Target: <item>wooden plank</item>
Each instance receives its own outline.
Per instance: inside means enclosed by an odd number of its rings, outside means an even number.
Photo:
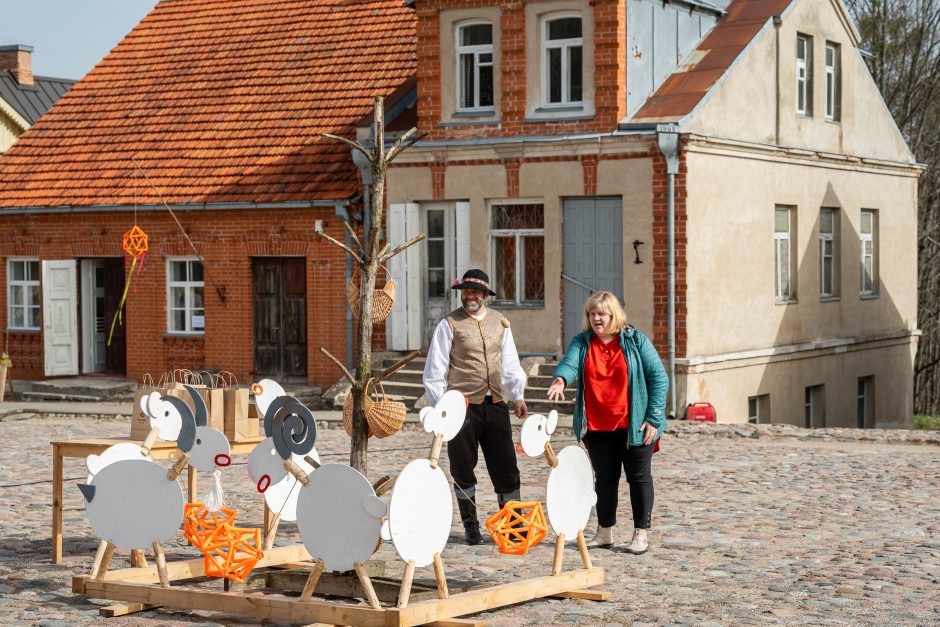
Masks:
[[[365,600],[369,603],[371,607],[377,610],[381,609],[381,605],[375,592],[370,579],[363,567],[362,564],[357,562],[353,565],[363,590],[365,594]]]
[[[84,596],[134,603],[153,604],[177,608],[227,613],[265,619],[275,622],[320,622],[336,625],[355,625],[359,627],[386,627],[386,612],[360,606],[351,606],[312,599],[307,601],[230,592],[214,591],[183,587],[163,588],[149,585],[108,581],[100,582],[85,578],[84,585]]]
[[[462,619],[452,618],[454,619],[449,619],[427,623],[428,627],[485,627],[486,623],[486,619]]]
[[[275,547],[264,555],[255,568],[261,568],[273,566],[285,563],[312,560],[302,543],[280,547]],[[166,563],[169,581],[176,581],[197,578],[205,576],[205,561],[203,557],[193,559]],[[116,582],[156,583],[160,580],[156,564],[145,568],[132,568],[113,571],[106,574],[105,581]]]
[[[62,558],[62,522],[63,500],[63,459],[62,448],[57,444],[53,442],[53,473],[52,482],[53,486],[52,505],[52,553],[51,560],[53,564],[60,563]]]
[[[612,595],[610,591],[604,590],[574,590],[570,591],[564,592],[552,596],[559,598],[566,598],[587,600],[596,601],[606,601],[610,599]]]
[[[267,588],[276,590],[282,593],[300,593],[309,575],[310,565],[306,564],[301,571],[281,571],[271,570],[251,576],[245,584],[233,584],[229,589],[240,591]],[[355,573],[340,573],[324,572],[317,585],[316,594],[320,596],[331,596],[353,598],[364,598],[364,592]],[[376,595],[381,603],[396,604],[401,588],[401,580],[375,576],[367,569]],[[410,596],[411,601],[439,598],[436,586],[414,581]]]
[[[573,590],[577,590],[602,584],[604,580],[604,571],[598,567],[590,570],[580,569],[562,573],[558,575],[541,577],[469,591],[443,599],[412,603],[406,608],[397,608],[385,610],[390,615],[388,624],[409,627],[479,612]]]
[[[99,609],[99,614],[101,617],[110,618],[118,617],[160,607],[161,606],[138,603],[121,603],[107,606]]]

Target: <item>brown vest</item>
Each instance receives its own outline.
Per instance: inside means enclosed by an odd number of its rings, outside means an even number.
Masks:
[[[445,317],[453,334],[453,340],[447,377],[447,389],[459,390],[472,403],[477,404],[482,403],[486,395],[491,394],[495,402],[502,401],[501,378],[501,349],[504,333],[509,324],[502,314],[487,308],[485,317],[481,320],[476,320],[461,308],[454,311]]]

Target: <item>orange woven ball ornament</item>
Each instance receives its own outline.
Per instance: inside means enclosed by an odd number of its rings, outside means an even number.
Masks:
[[[122,239],[122,248],[133,260],[147,252],[149,239],[146,233],[135,224],[131,229],[123,234]]]
[[[223,508],[218,512],[209,512],[202,503],[188,503],[184,510],[184,537],[204,554],[206,577],[221,577],[242,583],[262,557],[260,528],[242,528],[234,526],[237,515],[235,509]]]
[[[502,509],[487,520],[485,525],[501,553],[513,555],[524,555],[534,546],[547,536],[547,524],[541,502],[508,501]]]

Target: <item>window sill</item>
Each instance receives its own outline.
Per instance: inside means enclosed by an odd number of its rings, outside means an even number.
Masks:
[[[494,118],[496,114],[494,107],[489,109],[469,110],[458,110],[451,115],[452,118]]]
[[[824,303],[833,302],[837,302],[841,301],[841,297],[839,296],[832,295],[830,296],[821,296],[820,298],[820,302]]]
[[[197,339],[205,337],[205,331],[201,332],[167,332],[163,334],[163,338],[188,339]]]
[[[470,119],[455,121],[442,121],[438,123],[438,126],[443,127],[478,126],[498,126],[501,122],[501,118],[482,118],[466,116]],[[457,117],[456,114],[451,117]]]
[[[545,309],[545,302],[519,303],[508,301],[492,301],[493,308],[502,309],[529,310]]]
[[[795,299],[781,300],[775,300],[775,305],[783,305],[781,306],[789,305],[798,304],[798,300],[794,298]]]
[[[825,122],[829,124],[841,125],[841,119],[831,119],[827,118],[826,117]]]
[[[873,294],[860,294],[860,299],[863,300],[876,300],[880,299],[880,294],[876,293],[871,293]]]
[[[582,112],[586,110],[583,104],[572,104],[570,105],[560,105],[558,106],[544,105],[535,109],[534,113],[541,114],[563,112]]]
[[[13,328],[9,327],[6,329],[6,333],[14,334],[29,335],[38,335],[42,332],[40,328]]]

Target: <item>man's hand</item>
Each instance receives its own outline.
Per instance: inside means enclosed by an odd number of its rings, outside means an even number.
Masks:
[[[528,413],[527,407],[525,402],[522,398],[514,402],[515,406],[514,412],[516,417],[520,419],[525,419]]]
[[[563,392],[566,386],[565,380],[560,377],[556,377],[548,390],[547,396],[549,400],[556,401],[565,401]]]

